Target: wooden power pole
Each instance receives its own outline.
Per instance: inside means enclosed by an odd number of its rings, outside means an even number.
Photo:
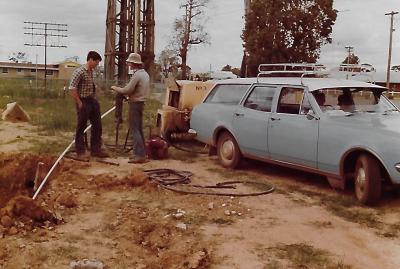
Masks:
[[[154,28],[155,24],[154,17],[154,0],[108,0],[106,27],[105,62],[105,76],[106,80],[117,81],[124,84],[128,79],[128,71],[126,67],[126,60],[129,54],[133,52],[141,54],[144,65],[152,79],[154,76]]]
[[[400,12],[396,12],[392,11],[393,12],[387,13],[384,15],[389,15],[391,16],[390,33],[389,47],[388,58],[387,75],[386,83],[386,87],[389,88],[390,86],[390,74],[391,64],[392,46],[392,36],[394,31],[393,26],[393,19],[394,15],[398,14]]]
[[[25,35],[29,35],[32,39],[30,43],[25,43],[26,46],[31,46],[44,47],[44,68],[45,66],[44,75],[44,86],[45,92],[47,89],[47,72],[48,74],[47,65],[47,47],[60,48],[66,48],[66,46],[59,43],[61,39],[67,37],[66,33],[67,31],[67,24],[63,24],[42,22],[36,22],[26,21],[24,23]],[[58,42],[57,44],[49,44],[48,37],[57,38]],[[34,37],[39,37],[44,39],[44,41],[39,39],[34,41]],[[36,77],[38,71],[36,69]]]

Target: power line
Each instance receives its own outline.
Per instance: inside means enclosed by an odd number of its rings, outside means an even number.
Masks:
[[[42,22],[35,22],[27,21],[23,23],[25,24],[24,30],[25,30],[24,34],[31,36],[31,42],[23,44],[26,46],[37,47],[44,47],[45,53],[44,52],[45,60],[44,83],[45,90],[47,90],[47,47],[58,48],[66,48],[66,46],[60,44],[60,39],[68,37],[66,36],[67,29],[67,24],[50,23]],[[58,44],[54,45],[55,44],[48,44],[48,37],[58,37]],[[36,40],[34,43],[33,37],[35,36],[44,37],[44,43],[40,42],[42,40]]]

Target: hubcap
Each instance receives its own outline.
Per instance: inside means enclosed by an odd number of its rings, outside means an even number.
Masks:
[[[365,188],[366,180],[366,174],[364,168],[363,169],[362,167],[358,169],[356,180],[356,192],[358,197],[361,197],[364,192]]]
[[[234,149],[234,145],[232,141],[228,140],[227,140],[222,144],[221,153],[221,154],[224,159],[231,160],[233,157]]]

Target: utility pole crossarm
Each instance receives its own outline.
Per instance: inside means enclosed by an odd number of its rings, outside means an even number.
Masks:
[[[45,51],[44,54],[45,60],[44,83],[45,92],[47,89],[47,47],[58,48],[66,48],[66,46],[59,43],[55,45],[47,43],[49,37],[57,37],[60,42],[60,38],[64,38],[68,36],[64,33],[67,32],[67,24],[48,23],[44,22],[36,22],[26,21],[24,29],[30,31],[23,34],[28,35],[32,38],[31,43],[26,43],[23,45],[32,47],[35,46],[40,47],[44,47]],[[34,36],[44,37],[44,43],[36,42],[32,41]]]
[[[354,48],[355,47],[349,46],[344,47],[347,49],[345,50],[348,50],[347,64],[350,64],[351,53]]]

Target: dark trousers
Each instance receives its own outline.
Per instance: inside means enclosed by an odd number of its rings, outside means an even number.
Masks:
[[[83,104],[80,110],[77,106],[77,124],[75,138],[75,145],[77,154],[85,152],[84,131],[87,126],[88,119],[92,125],[91,130],[91,135],[90,144],[91,152],[96,152],[100,150],[101,146],[102,126],[101,121],[100,106],[98,102],[95,98],[87,97],[89,98],[81,98]]]
[[[140,158],[145,157],[145,144],[143,132],[143,120],[144,102],[133,102],[129,103],[129,124],[131,135],[132,133],[134,152],[134,156],[136,156]]]

